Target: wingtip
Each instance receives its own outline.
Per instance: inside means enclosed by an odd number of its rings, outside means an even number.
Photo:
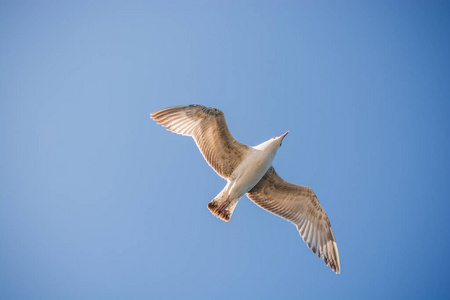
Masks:
[[[155,112],[150,113],[150,118],[154,120],[156,120],[155,117],[156,119],[156,115],[157,115],[159,111],[155,111]]]
[[[338,267],[334,269],[334,271],[336,275],[340,274],[340,268],[338,265]]]

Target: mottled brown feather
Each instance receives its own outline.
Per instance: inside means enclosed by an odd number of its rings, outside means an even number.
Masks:
[[[157,111],[151,114],[151,118],[174,133],[193,137],[199,149],[210,166],[222,177],[226,179],[230,176],[237,166],[241,163],[250,147],[238,142],[230,133],[223,113],[221,110],[200,105],[186,105],[171,107]]]
[[[330,265],[331,269],[337,273],[340,273],[340,265],[338,249],[332,229],[327,215],[318,200],[313,190],[308,187],[292,184],[282,179],[276,172],[272,165],[254,188],[247,193],[247,196],[259,206],[266,210],[291,222],[296,225],[299,232],[303,239],[312,250],[319,258],[323,257],[325,263]]]

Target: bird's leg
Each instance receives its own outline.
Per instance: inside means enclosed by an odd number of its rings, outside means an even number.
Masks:
[[[231,200],[229,200],[229,196],[227,196],[225,200],[220,204],[216,211],[216,215],[220,215],[226,208],[229,204],[230,204]]]

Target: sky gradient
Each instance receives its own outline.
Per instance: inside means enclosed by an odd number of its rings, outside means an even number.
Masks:
[[[0,241],[0,299],[327,299],[449,299],[447,251],[450,232],[449,210],[450,10],[446,1],[0,1],[0,9]],[[341,274],[336,275],[306,247],[293,225],[263,210],[243,196],[228,224],[212,216],[206,206],[226,184],[205,162],[192,139],[170,133],[149,118],[150,113],[168,106],[197,103],[222,109],[233,137],[250,146],[290,131],[273,163],[283,179],[312,188],[329,216],[340,252]]]

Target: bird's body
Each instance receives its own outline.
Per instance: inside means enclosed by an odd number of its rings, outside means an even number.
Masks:
[[[278,145],[273,145],[276,147],[263,147],[265,148],[252,147],[248,150],[244,159],[233,172],[228,181],[228,185],[232,186],[229,195],[231,197],[240,198],[254,187],[261,179],[270,167],[278,149]],[[279,142],[274,140],[275,144]]]
[[[188,105],[167,108],[152,113],[151,117],[171,131],[183,135],[192,136],[209,165],[222,177],[227,180],[226,187],[207,205],[212,213],[225,221],[229,221],[238,202],[243,195],[247,194],[248,198],[264,209],[293,223],[310,248],[320,257],[324,258],[326,264],[330,266],[336,273],[340,272],[339,254],[333,233],[327,216],[314,193],[310,188],[297,185],[284,181],[274,170],[272,163],[286,133],[253,147],[242,144],[233,138],[229,131],[222,111],[200,105]]]
[[[235,169],[227,180],[227,184],[221,192],[214,200],[210,202],[208,206],[213,213],[225,221],[229,221],[234,209],[241,197],[250,191],[261,179],[270,167],[279,147],[281,141],[287,133],[287,132],[281,137],[272,139],[254,147],[247,147],[244,158],[240,164]],[[220,204],[223,203],[222,205],[223,209],[220,209]],[[224,204],[231,204],[227,206]]]

